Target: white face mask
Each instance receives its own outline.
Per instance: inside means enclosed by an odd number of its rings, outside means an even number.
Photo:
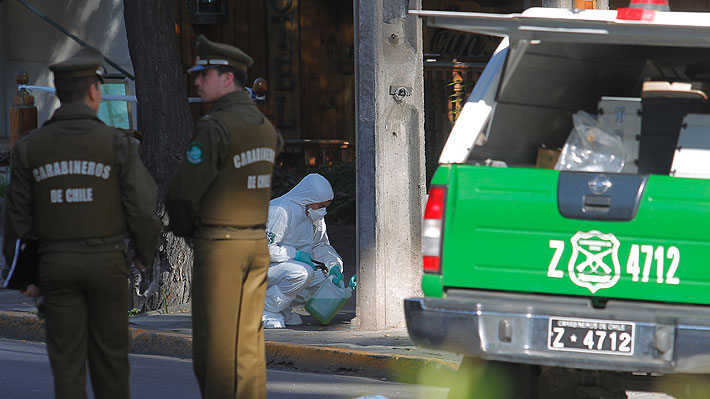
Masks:
[[[308,215],[311,220],[315,222],[323,218],[324,218],[327,213],[326,208],[320,208],[318,209],[308,209]]]

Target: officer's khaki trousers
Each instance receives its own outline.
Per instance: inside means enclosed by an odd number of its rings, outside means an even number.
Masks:
[[[227,398],[260,399],[266,398],[266,378],[264,336],[261,321],[264,302],[269,255],[265,238],[256,240],[214,240],[196,239],[192,286],[193,366],[203,398]]]
[[[127,266],[122,250],[104,253],[90,254],[52,252],[40,256],[39,277],[42,294],[45,298],[47,350],[54,378],[55,398],[77,399],[86,398],[86,362],[88,358],[92,386],[96,399],[113,398],[129,398],[128,325],[128,311]]]

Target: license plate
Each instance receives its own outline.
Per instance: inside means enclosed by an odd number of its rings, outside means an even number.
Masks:
[[[550,317],[549,322],[547,346],[549,350],[607,354],[616,355],[634,355],[634,345],[635,323],[624,321]]]

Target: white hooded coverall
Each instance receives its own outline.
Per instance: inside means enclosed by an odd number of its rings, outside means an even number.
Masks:
[[[270,201],[268,220],[266,230],[270,260],[268,272],[266,298],[262,320],[266,328],[282,328],[287,324],[300,324],[300,319],[290,311],[292,305],[305,303],[327,277],[319,270],[315,270],[309,264],[294,260],[298,251],[309,253],[314,261],[323,262],[329,271],[334,267],[339,267],[342,274],[343,268],[342,259],[329,242],[324,218],[313,221],[306,212],[306,205],[333,200],[333,192],[329,181],[319,174],[309,174],[287,193]]]

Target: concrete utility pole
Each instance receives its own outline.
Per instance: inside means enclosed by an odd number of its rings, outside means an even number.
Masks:
[[[423,63],[421,22],[419,18],[407,14],[408,8],[421,9],[421,0],[354,0],[356,87],[357,197],[357,243],[358,275],[357,316],[353,323],[368,331],[404,326],[403,298],[421,295],[421,247],[420,240],[423,200],[425,192],[423,94]]]

